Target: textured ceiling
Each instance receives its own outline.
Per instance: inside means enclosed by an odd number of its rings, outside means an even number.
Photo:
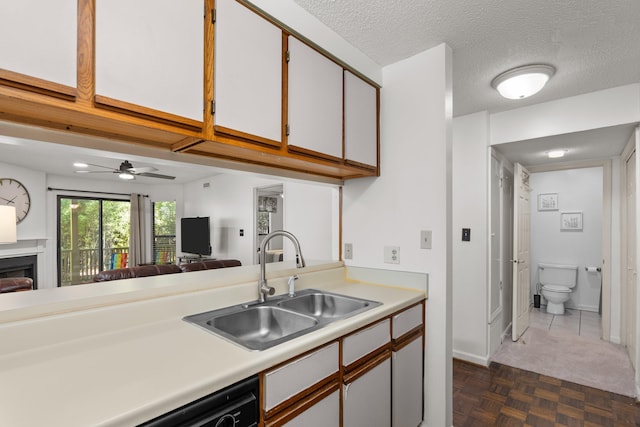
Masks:
[[[388,65],[445,42],[453,51],[454,116],[485,110],[495,112],[621,85],[640,82],[640,0],[502,0],[482,1],[454,0],[293,0],[381,66]],[[558,70],[544,91],[526,100],[515,101],[502,99],[490,86],[491,80],[500,73],[516,66],[539,62],[553,64]]]

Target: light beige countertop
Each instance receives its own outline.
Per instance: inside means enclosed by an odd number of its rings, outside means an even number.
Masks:
[[[268,275],[270,285],[276,287],[276,294],[286,293],[286,279],[294,273],[300,275],[295,289],[314,288],[379,301],[382,305],[350,318],[337,321],[316,331],[261,352],[250,351],[182,320],[184,316],[255,300],[257,296],[257,268],[251,266],[159,276],[78,286],[78,295],[74,295],[73,289],[65,289],[66,299],[52,292],[50,298],[39,291],[6,299],[0,296],[0,425],[13,427],[49,425],[64,426],[130,426],[146,421],[266,369],[400,310],[425,298],[425,293],[414,290],[354,282],[345,278],[345,270],[341,262],[298,269],[283,268]]]

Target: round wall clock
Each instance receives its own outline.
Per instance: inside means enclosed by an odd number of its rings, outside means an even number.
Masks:
[[[0,204],[3,205],[14,206],[16,210],[17,223],[20,223],[27,215],[30,209],[30,196],[23,184],[16,180],[11,178],[0,178]]]

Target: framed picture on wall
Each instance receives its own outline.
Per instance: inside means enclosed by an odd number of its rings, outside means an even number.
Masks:
[[[544,194],[538,194],[538,211],[554,211],[558,210],[558,193],[548,193]]]
[[[560,230],[569,231],[583,231],[583,217],[582,212],[561,212],[561,223]]]

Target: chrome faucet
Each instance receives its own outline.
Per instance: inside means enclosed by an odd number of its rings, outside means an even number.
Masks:
[[[282,230],[269,233],[263,240],[260,246],[259,260],[260,262],[260,279],[258,284],[259,296],[259,302],[265,302],[266,298],[266,295],[273,295],[275,292],[275,288],[269,286],[267,283],[265,271],[266,267],[266,247],[269,241],[273,238],[279,236],[287,237],[294,245],[296,253],[296,267],[301,268],[305,267],[305,262],[301,252],[300,245],[296,237],[289,232]]]

